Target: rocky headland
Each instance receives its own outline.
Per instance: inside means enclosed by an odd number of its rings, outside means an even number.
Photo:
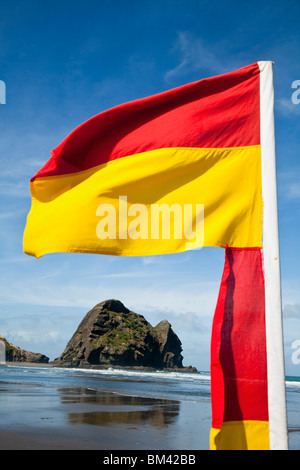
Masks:
[[[13,345],[9,342],[2,336],[0,334],[0,342],[4,343],[5,353],[5,361],[15,363],[13,362],[24,363],[33,363],[33,364],[37,363],[48,364],[49,358],[43,354],[30,352]]]
[[[118,300],[111,299],[99,303],[85,315],[60,357],[53,361],[53,365],[59,367],[76,367],[101,368],[114,367],[164,370],[198,372],[193,366],[183,367],[182,346],[181,342],[168,321],[164,320],[154,327],[141,315],[131,311]]]

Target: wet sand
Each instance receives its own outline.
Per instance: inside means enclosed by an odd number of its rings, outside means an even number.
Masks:
[[[208,396],[196,401],[155,398],[143,396],[131,396],[112,391],[98,389],[85,386],[70,386],[69,381],[63,386],[64,376],[60,377],[58,385],[56,377],[47,376],[46,382],[34,381],[34,375],[30,375],[26,381],[0,381],[0,450],[97,450],[102,452],[113,451],[194,451],[209,450],[209,436],[211,424],[211,405]],[[291,450],[300,450],[300,438],[298,396],[298,389],[288,389],[289,419],[289,438]],[[126,383],[126,378],[121,378],[122,383]],[[114,378],[114,385],[120,379]]]
[[[10,384],[9,389],[1,387],[1,399],[0,450],[152,450],[187,450],[208,449],[208,443],[210,424],[210,406],[205,403],[183,402],[172,400],[127,396],[105,391],[93,390],[79,387],[42,389],[33,384]],[[208,419],[203,419],[203,413]]]

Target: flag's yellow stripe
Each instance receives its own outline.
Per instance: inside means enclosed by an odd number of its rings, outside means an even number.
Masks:
[[[118,208],[119,196],[126,196],[129,204],[141,203],[150,209],[151,204],[204,204],[204,246],[259,247],[262,242],[262,210],[260,146],[218,149],[180,148],[170,148],[154,150],[116,160],[85,171],[66,175],[37,178],[31,185],[32,205],[28,218],[24,236],[24,252],[38,257],[46,253],[55,252],[74,251],[121,255],[150,255],[186,251],[186,240],[118,239],[99,240],[96,233],[96,227],[99,219],[96,215],[97,207],[101,204],[109,203]]]
[[[210,438],[210,446],[211,450],[270,450],[269,441],[269,421],[235,421],[233,422],[224,422],[221,429],[211,429]]]

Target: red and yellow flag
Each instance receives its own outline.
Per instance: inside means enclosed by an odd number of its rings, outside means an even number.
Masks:
[[[211,368],[213,420],[210,448],[276,448],[286,446],[286,431],[280,321],[281,311],[278,277],[279,264],[276,241],[276,192],[274,188],[274,176],[272,66],[271,62],[260,62],[227,74],[202,80],[146,98],[126,103],[101,113],[79,126],[53,151],[50,159],[30,181],[32,204],[24,235],[24,252],[37,257],[53,252],[80,252],[135,256],[173,253],[206,246],[226,247],[226,260],[212,332]],[[279,384],[281,405],[274,404]],[[275,347],[280,365],[275,365],[273,354]],[[273,431],[280,423],[280,437]],[[276,289],[276,295],[272,297],[272,289]]]
[[[199,246],[261,246],[262,234],[262,212],[259,107],[259,67],[254,65],[227,75],[204,80],[150,97],[121,105],[97,115],[74,130],[52,153],[52,157],[31,180],[32,207],[28,219],[24,241],[25,252],[38,257],[49,252],[76,251],[120,255],[151,255],[178,252]],[[150,215],[153,206],[171,207],[178,204],[184,213],[184,205],[204,205],[204,235],[190,240],[186,237],[174,236],[177,227],[171,226],[170,237],[153,236]],[[144,211],[139,215],[141,228],[140,237],[137,229],[132,238],[129,233],[130,223],[134,224],[137,208],[131,206],[141,204]],[[191,207],[195,232],[196,207]],[[111,210],[106,219],[101,219],[106,208]],[[106,230],[101,230],[101,220],[107,225]]]
[[[240,449],[249,449],[264,450],[269,449],[269,435],[267,363],[265,325],[265,304],[264,279],[261,249],[257,248],[242,249],[236,248],[227,248],[225,265],[213,325],[211,347],[211,395],[213,414],[211,437],[211,448]]]

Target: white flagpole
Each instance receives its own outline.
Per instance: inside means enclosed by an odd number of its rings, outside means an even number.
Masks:
[[[258,62],[260,70],[260,99],[262,179],[262,192],[264,208],[263,223],[263,256],[265,283],[265,305],[266,327],[267,360],[268,380],[268,399],[270,439],[270,450],[288,450],[287,415],[286,410],[285,377],[282,318],[281,288],[279,248],[278,219],[275,148],[274,112],[273,63],[269,61]]]

